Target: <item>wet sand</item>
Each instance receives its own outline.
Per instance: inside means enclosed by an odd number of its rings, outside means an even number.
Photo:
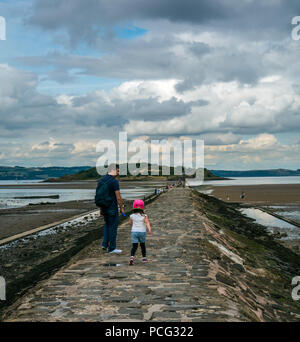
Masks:
[[[279,184],[273,185],[258,185],[236,186],[209,186],[211,185],[204,186],[205,190],[213,190],[211,195],[228,203],[232,202],[244,204],[264,206],[286,206],[284,211],[295,210],[300,211],[300,184]],[[294,252],[299,253],[300,249],[300,239],[294,240],[280,240],[281,243],[288,248],[292,249]],[[245,198],[241,200],[240,196],[243,191],[245,194]],[[275,213],[281,209],[272,209]],[[297,219],[292,217],[293,220],[297,222]],[[227,197],[227,196],[229,196],[229,201]]]
[[[85,200],[83,201],[75,201],[51,203],[33,205],[29,205],[25,207],[0,210],[0,240],[26,231],[66,219],[71,218],[74,216],[98,209],[95,205],[93,200]],[[133,201],[123,200],[125,208],[125,210],[130,210]]]
[[[300,204],[300,184],[279,184],[275,185],[274,184],[270,185],[266,185],[224,186],[211,186],[209,185],[205,186],[205,190],[213,189],[211,195],[217,198],[227,202],[235,202],[251,204],[268,205],[295,204]],[[241,200],[240,196],[242,192],[245,192],[245,198]]]
[[[30,205],[25,207],[0,210],[0,220],[1,224],[0,229],[0,240],[32,229],[68,218],[89,211],[96,209],[95,205],[93,201],[71,201],[69,202],[50,203],[46,204]]]

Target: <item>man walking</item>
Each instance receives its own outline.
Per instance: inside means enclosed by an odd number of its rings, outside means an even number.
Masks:
[[[104,218],[105,223],[104,230],[104,235],[102,245],[102,249],[106,250],[110,253],[120,253],[123,251],[116,248],[117,233],[119,217],[118,208],[119,203],[120,212],[124,214],[123,201],[120,192],[119,182],[115,179],[119,174],[119,166],[113,165],[108,168],[108,174],[107,174],[99,180],[99,183],[106,183],[108,187],[109,194],[112,199],[112,203],[109,207],[101,208],[101,214]]]

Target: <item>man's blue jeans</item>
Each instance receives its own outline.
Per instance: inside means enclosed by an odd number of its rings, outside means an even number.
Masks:
[[[106,211],[102,211],[102,214],[104,218],[105,223],[104,230],[104,234],[102,246],[105,248],[108,248],[109,253],[115,249],[116,249],[116,245],[117,233],[119,217],[118,214],[118,210],[110,210]]]

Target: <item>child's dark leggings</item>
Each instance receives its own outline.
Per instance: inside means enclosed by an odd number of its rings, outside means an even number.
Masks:
[[[134,256],[138,248],[138,243],[133,243],[132,245],[131,256]],[[145,257],[146,257],[146,248],[145,243],[140,243],[141,248],[142,252],[142,256]]]

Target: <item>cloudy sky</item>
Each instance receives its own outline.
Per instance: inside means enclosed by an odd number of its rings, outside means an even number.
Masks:
[[[100,139],[117,139],[119,131],[127,131],[129,139],[141,138],[146,141],[178,138],[203,139],[205,143],[205,167],[212,169],[234,169],[299,168],[300,136],[300,40],[293,40],[290,32],[297,27],[292,24],[292,18],[300,15],[300,0],[48,0],[0,0],[0,15],[6,19],[6,40],[0,40],[0,165],[41,166],[55,166],[95,165],[97,159],[96,146]]]

